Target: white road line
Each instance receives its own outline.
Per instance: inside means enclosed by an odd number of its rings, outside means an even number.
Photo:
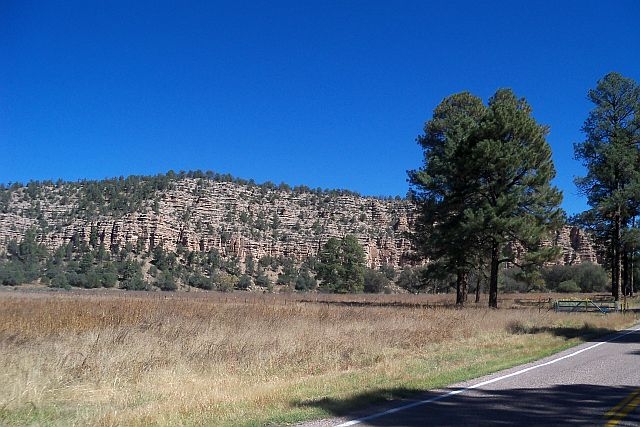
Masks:
[[[581,349],[561,357],[508,374],[494,378],[460,389],[436,396],[426,400],[418,401],[382,412],[374,414],[340,424],[334,427],[346,427],[356,425],[368,421],[416,407],[422,405],[439,401],[465,392],[471,390],[509,378],[520,375],[533,370],[550,365],[575,356],[598,347],[604,344],[612,342],[625,336],[640,330],[640,326],[617,335],[606,341],[602,341],[587,347]]]

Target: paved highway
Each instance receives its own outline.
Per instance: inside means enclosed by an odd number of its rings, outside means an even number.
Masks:
[[[548,358],[468,382],[454,385],[447,389],[430,392],[412,399],[399,402],[393,407],[381,408],[349,418],[339,418],[304,424],[308,427],[333,426],[484,426],[488,425],[511,426],[548,426],[567,425],[640,426],[640,326],[619,334],[581,345]]]

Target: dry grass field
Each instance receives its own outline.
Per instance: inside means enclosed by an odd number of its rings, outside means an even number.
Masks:
[[[0,291],[0,425],[279,425],[320,417],[413,390],[433,388],[541,357],[576,343],[594,334],[623,328],[635,322],[633,315],[563,314],[534,308],[490,310],[474,306],[461,310],[445,306],[453,296],[436,297],[403,295],[359,296],[269,295],[204,293],[176,294],[108,292],[24,292]],[[511,307],[508,296],[501,301],[502,306]]]

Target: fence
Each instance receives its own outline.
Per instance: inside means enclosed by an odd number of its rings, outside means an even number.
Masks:
[[[574,300],[555,300],[554,307],[556,312],[597,312],[606,313],[617,310],[616,302],[611,300],[603,300],[595,301],[591,299],[586,299],[578,300],[572,299]]]

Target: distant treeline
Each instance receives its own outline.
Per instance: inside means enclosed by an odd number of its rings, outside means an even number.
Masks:
[[[95,202],[109,200],[109,196],[118,193],[123,193],[135,195],[148,196],[154,192],[170,189],[173,182],[187,178],[206,180],[216,182],[227,182],[250,187],[257,187],[262,189],[298,193],[296,194],[309,193],[319,195],[363,197],[360,193],[345,189],[334,189],[312,188],[305,185],[298,185],[292,186],[283,182],[276,184],[270,181],[266,181],[262,183],[257,183],[252,179],[239,178],[227,173],[220,173],[209,171],[194,170],[177,172],[170,170],[165,174],[159,174],[151,176],[137,175],[124,176],[94,180],[65,181],[60,178],[56,181],[48,180],[32,180],[25,184],[18,182],[0,183],[0,192],[17,190],[26,187],[26,192],[35,200],[44,187],[54,187],[59,188],[66,186],[76,189],[84,189],[89,199]],[[405,200],[399,196],[380,196],[366,196],[381,200]]]
[[[129,290],[160,290],[167,291],[194,288],[227,292],[234,290],[256,290],[271,292],[276,289],[289,292],[380,293],[406,292],[415,293],[447,293],[455,290],[455,275],[434,275],[427,267],[406,267],[399,271],[386,264],[375,270],[365,267],[362,249],[353,238],[345,237],[341,242],[332,238],[317,257],[310,257],[301,264],[282,256],[247,257],[243,263],[236,257],[225,257],[215,249],[204,252],[190,250],[180,245],[174,253],[159,246],[147,250],[127,244],[121,247],[105,247],[93,232],[87,243],[76,235],[70,241],[51,252],[36,239],[36,229],[30,229],[20,241],[10,240],[5,253],[0,256],[0,285],[13,286],[36,282],[54,288],[117,288]],[[555,266],[543,268],[533,275],[517,268],[503,269],[500,278],[500,289],[507,292],[600,292],[610,290],[608,275],[600,265],[586,263],[572,266]],[[471,278],[471,292],[480,295],[487,287],[487,278],[481,274]]]

